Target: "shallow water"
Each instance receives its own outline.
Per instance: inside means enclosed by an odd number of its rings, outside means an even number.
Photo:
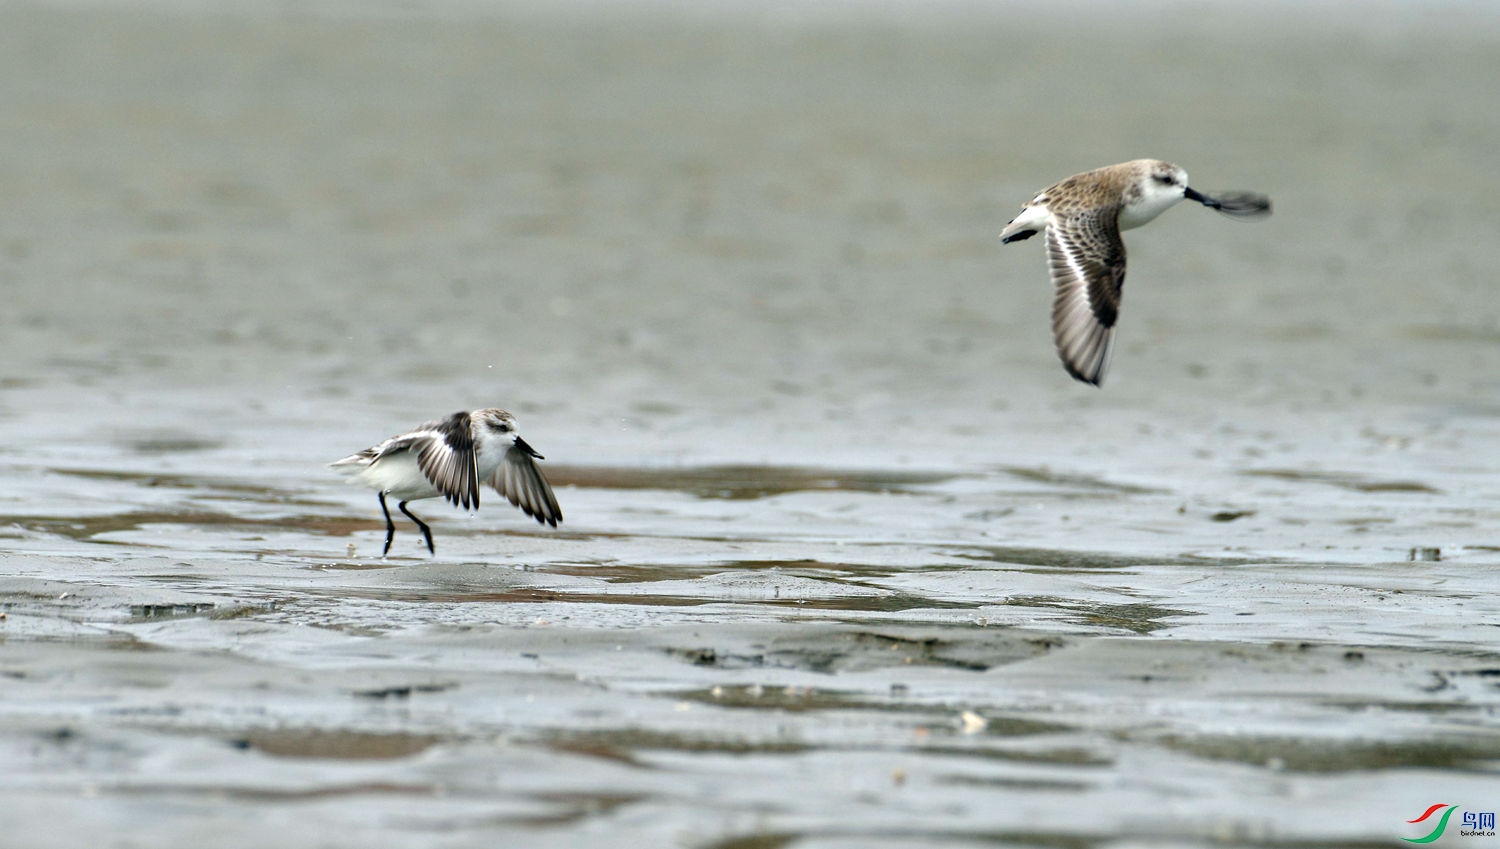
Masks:
[[[1086,7],[1030,7],[1024,16],[954,5],[754,8],[425,6],[248,10],[0,4],[0,286],[0,549],[0,817],[8,841],[27,846],[670,846],[752,849],[907,846],[1386,846],[1427,831],[1405,822],[1438,801],[1487,812],[1500,789],[1500,609],[1491,570],[1500,564],[1500,302],[1490,293],[1500,219],[1493,15],[1455,5],[1431,20],[1388,6],[1352,22],[1293,9],[1141,8],[1089,19]],[[1044,258],[1034,242],[1001,247],[994,234],[1034,191],[1071,172],[1140,155],[1175,159],[1203,190],[1247,188],[1273,196],[1275,216],[1248,226],[1185,207],[1128,236],[1132,266],[1115,361],[1103,391],[1069,381],[1051,351]],[[542,454],[568,519],[554,532],[489,498],[476,516],[424,501],[438,557],[402,522],[389,560],[376,498],[346,485],[322,464],[435,415],[492,404],[510,408]]]

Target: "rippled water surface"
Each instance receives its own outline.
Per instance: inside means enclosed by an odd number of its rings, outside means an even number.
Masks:
[[[1382,7],[1362,16],[1200,7],[990,9],[965,3],[757,7],[426,5],[233,8],[0,3],[0,628],[0,841],[19,846],[675,846],[714,849],[873,847],[1392,846],[1431,829],[1408,821],[1438,802],[1489,812],[1499,799],[1500,567],[1500,306],[1490,277],[1500,258],[1496,19],[1483,9]],[[1185,206],[1128,235],[1130,276],[1112,373],[1101,391],[1068,380],[1051,351],[1045,259],[1037,242],[1000,246],[997,231],[1035,191],[1075,171],[1145,155],[1179,161],[1202,190],[1264,190],[1277,204],[1270,220],[1244,225]],[[347,486],[323,464],[429,418],[488,405],[511,409],[557,488],[567,521],[544,529],[490,495],[475,516],[426,500],[438,556],[403,519],[389,559],[375,494]]]

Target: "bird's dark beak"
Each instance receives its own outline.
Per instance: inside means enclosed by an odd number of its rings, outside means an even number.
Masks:
[[[1226,216],[1236,218],[1253,218],[1271,214],[1271,200],[1266,196],[1258,193],[1238,191],[1225,192],[1215,196],[1204,195],[1189,187],[1184,190],[1184,197],[1202,204]]]
[[[517,436],[514,442],[514,446],[528,456],[537,459],[545,459],[522,438]]]
[[[1190,187],[1186,187],[1184,191],[1184,197],[1189,200],[1198,202],[1212,209],[1221,209],[1220,201],[1202,194]]]

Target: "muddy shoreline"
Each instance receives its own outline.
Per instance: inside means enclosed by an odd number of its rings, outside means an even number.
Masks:
[[[746,849],[925,846],[1393,846],[1434,799],[1483,810],[1496,787],[1500,524],[1500,313],[1486,281],[1498,260],[1494,20],[1482,9],[1448,10],[1472,25],[1424,24],[1393,5],[1355,21],[1233,9],[1132,6],[1101,22],[1065,5],[1017,19],[963,3],[859,9],[628,6],[258,10],[69,3],[0,5],[0,286],[0,755],[0,822],[14,846],[620,846]],[[1072,172],[1142,155],[1178,160],[1204,188],[1266,191],[1277,212],[1254,227],[1183,208],[1128,236],[1132,269],[1109,386],[1098,392],[1067,379],[1050,348],[1045,260],[1033,243],[1001,247],[995,233],[1034,191]],[[433,416],[495,404],[515,412],[556,486],[568,521],[546,530],[492,498],[472,517],[427,501],[438,557],[404,524],[387,560],[376,498],[330,474],[323,464]]]

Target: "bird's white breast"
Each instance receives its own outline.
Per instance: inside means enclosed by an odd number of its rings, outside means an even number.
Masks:
[[[1149,180],[1142,188],[1140,196],[1133,202],[1123,206],[1118,219],[1119,229],[1126,230],[1141,226],[1151,221],[1183,199],[1182,188],[1175,186],[1167,190],[1162,190]]]

